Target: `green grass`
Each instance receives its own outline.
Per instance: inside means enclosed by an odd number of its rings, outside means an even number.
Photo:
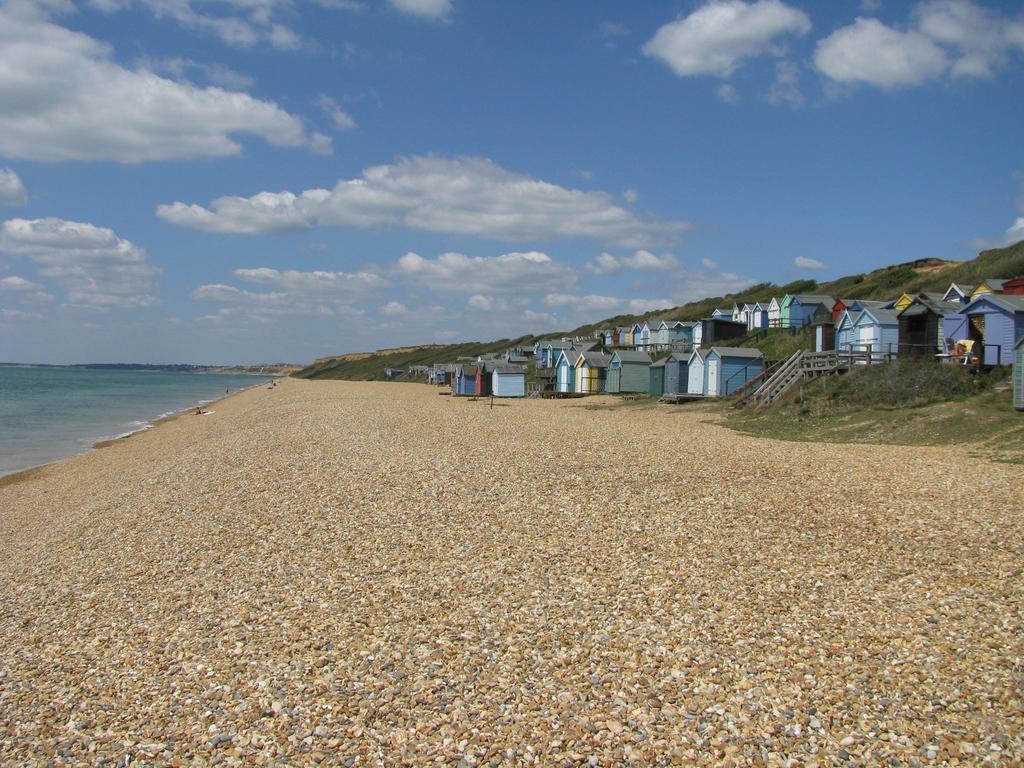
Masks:
[[[1008,370],[997,370],[988,374],[972,375],[959,367],[928,362],[900,362],[891,364],[865,367],[844,376],[822,378],[792,390],[782,402],[761,412],[736,411],[723,404],[721,408],[726,426],[750,435],[793,441],[815,441],[841,443],[874,443],[904,445],[963,445],[967,454],[1024,464],[1024,414],[1012,409],[1012,393],[1007,387]]]

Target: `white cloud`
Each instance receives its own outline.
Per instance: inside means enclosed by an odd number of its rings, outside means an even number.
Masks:
[[[256,291],[220,283],[200,285],[193,293],[194,300],[225,304],[237,311],[206,317],[206,319],[218,319],[239,314],[265,319],[288,316],[311,317],[357,317],[363,315],[364,311],[352,305],[372,297],[390,284],[378,274],[364,272],[350,273],[343,272],[279,270],[268,268],[235,269],[233,275],[243,282],[268,287],[266,291]]]
[[[846,83],[866,83],[889,89],[917,85],[949,74],[954,77],[991,77],[997,67],[1005,64],[1014,49],[1024,50],[1024,18],[1011,19],[995,11],[964,0],[929,0],[914,6],[907,30],[892,28],[875,19],[858,18],[853,24],[837,30],[819,43],[815,55],[815,64],[822,73],[836,81]]]
[[[402,159],[393,164],[367,168],[360,178],[339,181],[332,189],[309,189],[297,195],[291,192],[263,192],[248,198],[231,196],[215,199],[209,208],[180,202],[159,206],[156,214],[168,222],[191,228],[239,234],[255,234],[303,230],[319,226],[366,228],[393,226],[450,234],[469,235],[511,241],[563,238],[584,238],[637,247],[675,240],[688,226],[685,222],[641,218],[618,204],[610,193],[573,190],[509,171],[485,158],[425,156]]]
[[[814,58],[816,67],[829,78],[842,83],[867,83],[888,89],[916,85],[941,76],[949,66],[945,52],[928,37],[917,31],[900,32],[875,19],[858,18],[852,25],[840,28],[818,43]]]
[[[402,303],[394,300],[388,302],[379,308],[379,313],[385,316],[392,317],[399,317],[407,315],[409,311],[407,307]]]
[[[236,135],[258,136],[277,146],[296,147],[313,145],[300,120],[271,102],[215,87],[201,87],[171,80],[144,69],[129,70],[116,62],[108,45],[50,22],[30,5],[0,5],[0,104],[0,155],[43,161],[82,160],[109,160],[123,162],[235,155],[241,151]]]
[[[630,256],[620,257],[604,252],[585,264],[585,268],[592,273],[600,275],[615,273],[623,269],[644,270],[670,270],[676,268],[679,263],[675,256],[668,253],[657,255],[649,251],[641,249],[636,251]]]
[[[221,0],[217,4],[191,0],[90,0],[89,4],[102,12],[112,13],[136,6],[149,10],[159,19],[170,20],[187,29],[216,36],[224,43],[234,47],[247,48],[266,43],[276,49],[286,51],[302,47],[305,43],[295,31],[278,20],[279,10],[294,14],[297,4],[290,0]],[[315,4],[327,8],[356,10],[362,5],[354,0],[316,0]],[[211,13],[211,7],[228,12],[219,14]],[[197,6],[202,6],[203,10],[197,10]]]
[[[569,309],[577,315],[603,313],[603,317],[619,314],[640,314],[658,309],[670,308],[673,304],[671,300],[664,298],[618,298],[594,294],[584,295],[578,295],[563,293],[550,293],[544,297],[545,304],[551,307]],[[601,318],[593,317],[595,321]]]
[[[1019,217],[1011,227],[1006,232],[1003,241],[1005,245],[1012,245],[1024,239],[1024,217]]]
[[[18,175],[12,170],[8,168],[4,168],[0,170],[0,204],[5,205],[24,205],[28,200],[27,190]]]
[[[69,304],[100,309],[149,307],[160,303],[152,293],[152,281],[158,270],[146,262],[145,251],[129,241],[121,238],[111,230],[90,224],[49,218],[36,220],[14,219],[3,222],[0,232],[0,251],[11,256],[28,258],[36,264],[40,275],[51,280],[65,290]]]
[[[818,270],[827,268],[826,264],[818,260],[808,257],[798,256],[793,259],[793,266],[802,269],[807,269]]]
[[[740,96],[738,90],[730,83],[724,83],[717,89],[716,94],[720,101],[727,104],[737,104],[740,100]]]
[[[162,74],[167,74],[177,81],[198,79],[209,84],[232,90],[245,91],[252,89],[255,83],[253,78],[223,65],[215,63],[203,63],[183,58],[153,59],[145,57],[138,59],[136,68]]]
[[[390,4],[397,10],[403,13],[417,17],[435,20],[447,20],[451,15],[453,10],[451,0],[389,0]]]
[[[627,188],[623,194],[623,198],[627,203],[633,204],[637,202],[639,198],[639,194],[635,188]]]
[[[718,270],[719,266],[718,262],[706,257],[701,259],[701,263],[704,268],[710,270]]]
[[[770,87],[766,99],[773,104],[788,104],[795,107],[803,106],[804,98],[799,88],[799,67],[794,63],[786,61],[781,61],[776,63],[776,75],[774,81]]]
[[[739,0],[712,0],[686,17],[664,25],[643,47],[644,53],[665,62],[678,76],[711,75],[727,78],[747,59],[767,54],[777,54],[779,50],[776,39],[790,35],[803,35],[810,31],[811,23],[807,14],[778,0],[760,0],[750,3]]]
[[[400,276],[439,291],[487,294],[499,294],[533,292],[549,289],[553,286],[573,287],[577,281],[577,275],[571,267],[553,260],[546,254],[540,252],[510,253],[489,257],[472,257],[457,253],[446,253],[432,260],[410,252],[399,259],[393,271]]]
[[[342,110],[334,99],[326,95],[321,95],[318,101],[318,104],[331,120],[334,127],[338,130],[345,131],[356,128],[356,122],[348,113]]]
[[[1013,47],[1024,48],[1024,19],[1011,21],[991,10],[964,0],[931,0],[916,6],[914,15],[918,30],[937,42],[955,49],[951,73],[954,77],[991,77],[995,67],[1005,62],[1007,50]]]
[[[10,276],[0,279],[0,293],[13,295],[20,300],[31,302],[45,302],[53,300],[53,296],[47,292],[42,285],[17,276]]]

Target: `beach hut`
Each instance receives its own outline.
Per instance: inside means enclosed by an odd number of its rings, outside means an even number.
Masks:
[[[712,311],[711,316],[712,318],[721,319],[732,320],[733,314],[733,308],[717,308]]]
[[[766,302],[757,302],[752,307],[748,316],[747,322],[748,330],[754,330],[766,328],[769,326],[768,308],[770,304]]]
[[[625,350],[616,350],[610,357],[607,373],[607,384],[606,391],[610,393],[625,392],[645,392],[648,388],[648,369],[651,363],[651,356],[645,352]]]
[[[853,331],[853,325],[863,310],[846,309],[842,313],[835,327],[834,348],[837,350],[849,350],[854,340]]]
[[[898,352],[901,357],[933,356],[944,349],[944,337],[943,333],[945,316],[958,312],[964,306],[958,301],[944,301],[943,294],[933,293],[923,293],[915,297],[914,301],[898,314]]]
[[[687,374],[687,383],[686,392],[690,394],[705,394],[705,384],[706,384],[704,375],[705,369],[705,360],[706,350],[699,348],[695,348],[688,359]]]
[[[884,362],[890,360],[898,351],[899,325],[897,311],[889,309],[866,309],[858,313],[852,324],[852,331],[846,344],[845,350],[861,353],[870,353],[870,362]]]
[[[781,302],[777,297],[773,297],[769,303],[767,312],[768,316],[768,327],[781,327]]]
[[[650,351],[652,348],[652,328],[650,323],[646,321],[640,326],[640,332],[638,341],[635,337],[637,351]]]
[[[478,365],[465,365],[459,364],[456,368],[452,384],[452,396],[474,396],[478,394],[477,379]]]
[[[969,298],[971,302],[983,295],[992,294],[1001,294],[1005,280],[999,279],[985,279],[971,291]]]
[[[660,339],[664,349],[680,349],[692,346],[693,338],[694,323],[682,321],[663,321],[659,327]]]
[[[514,398],[525,397],[525,371],[521,366],[501,364],[494,366],[492,373],[492,392],[494,397],[507,398]]]
[[[575,366],[575,391],[579,393],[588,394],[602,393],[606,390],[607,372],[611,357],[604,353],[592,350],[582,352]]]
[[[700,321],[701,327],[700,339],[698,343],[695,333],[694,345],[710,346],[719,341],[744,337],[749,333],[745,323],[738,323],[730,320],[718,318],[707,318]]]
[[[1003,295],[1024,295],[1024,277],[1018,277],[1004,281],[1002,288]]]
[[[556,366],[558,357],[562,350],[572,348],[572,342],[561,340],[546,340],[537,343],[535,346],[534,363],[536,368],[541,369],[552,368]]]
[[[651,396],[660,397],[665,392],[665,384],[666,362],[664,358],[651,364],[647,369],[648,375],[648,384],[647,391]]]
[[[764,370],[763,353],[758,349],[738,347],[716,347],[709,349],[704,359],[704,392],[708,397],[730,395]]]
[[[492,394],[493,378],[493,371],[496,364],[493,360],[485,360],[477,363],[476,368],[476,395],[483,397],[487,397]]]
[[[785,326],[790,327],[803,327],[811,324],[816,320],[823,320],[825,316],[830,318],[836,301],[833,297],[824,295],[804,294],[799,294],[785,297],[789,300],[788,305],[783,306],[783,315],[786,321]]]
[[[836,325],[830,318],[826,321],[817,321],[813,323],[813,327],[815,339],[815,351],[818,352],[830,351],[835,349],[836,332]]]
[[[556,384],[555,391],[561,393],[569,393],[575,391],[575,365],[581,353],[571,349],[561,350],[556,366]]]
[[[664,394],[678,394],[685,393],[687,388],[687,363],[689,355],[678,353],[674,353],[664,360],[665,373],[664,374]]]
[[[1015,345],[1015,352],[1013,374],[1013,398],[1014,408],[1019,411],[1024,411],[1024,336],[1022,336]]]
[[[960,284],[953,281],[943,296],[943,301],[956,302],[962,304],[968,303],[970,299],[970,295],[976,286],[965,284]]]
[[[1012,362],[1016,343],[1024,334],[1024,295],[1001,295],[989,293],[980,296],[954,313],[945,317],[943,335],[958,341],[967,339],[975,342],[975,351],[985,365],[1006,365]],[[978,352],[979,346],[983,352]]]

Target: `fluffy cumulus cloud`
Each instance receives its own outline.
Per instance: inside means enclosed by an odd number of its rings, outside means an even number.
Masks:
[[[641,249],[628,256],[618,257],[606,252],[600,254],[591,261],[585,263],[585,268],[591,273],[600,275],[617,273],[623,269],[640,270],[671,270],[679,265],[678,259],[670,253],[657,255],[647,250]]]
[[[398,276],[441,292],[477,293],[483,295],[538,292],[555,286],[574,287],[578,279],[575,271],[569,266],[551,259],[548,255],[540,252],[508,253],[490,257],[472,256],[456,253],[445,253],[434,259],[427,259],[415,253],[408,253],[399,259],[393,270]]]
[[[827,268],[826,264],[816,259],[802,256],[796,256],[793,261],[793,265],[798,268],[803,269],[819,270]]]
[[[916,85],[939,76],[947,69],[948,61],[945,52],[931,39],[917,31],[902,31],[891,28],[876,19],[858,18],[852,25],[838,29],[818,44],[814,59],[816,67],[831,79],[843,83],[863,82],[885,88]]]
[[[779,52],[779,39],[793,35],[805,35],[811,30],[811,23],[807,14],[778,0],[760,0],[750,3],[739,0],[712,0],[685,17],[663,25],[643,47],[644,53],[665,63],[678,76],[709,75],[728,78],[746,59]]]
[[[391,6],[402,13],[421,18],[443,21],[449,19],[452,13],[453,9],[451,0],[389,0]]]
[[[5,168],[0,170],[0,204],[7,205],[24,205],[28,200],[28,196],[27,191],[20,177],[11,169]]]
[[[257,290],[220,283],[202,285],[193,292],[193,298],[198,301],[226,304],[216,314],[204,316],[204,320],[223,320],[241,314],[268,318],[286,316],[327,317],[358,317],[365,311],[353,305],[371,298],[390,285],[383,277],[374,273],[363,272],[349,273],[341,272],[280,270],[267,268],[235,269],[233,274],[239,281],[262,288]]]
[[[1019,217],[1011,227],[1007,231],[1004,237],[1004,244],[1009,245],[1014,244],[1020,241],[1024,240],[1024,217]]]
[[[49,280],[66,291],[68,304],[99,309],[150,307],[159,302],[153,294],[153,279],[158,270],[147,262],[144,250],[127,240],[120,238],[111,230],[90,224],[49,218],[36,220],[14,219],[3,222],[0,232],[0,251],[10,256],[27,258],[35,264],[41,277]]]
[[[332,189],[312,189],[301,192],[262,192],[251,197],[221,196],[207,207],[181,202],[159,206],[156,213],[165,220],[183,227],[238,234],[258,234],[304,230],[320,226],[371,228],[394,226],[454,235],[470,235],[508,241],[566,238],[583,238],[636,247],[675,240],[688,226],[685,222],[640,217],[618,204],[610,193],[574,190],[512,172],[485,158],[420,156],[366,169],[360,178],[339,181]]]
[[[902,28],[892,27],[874,18],[858,18],[850,25],[840,28],[818,43],[814,58],[816,68],[834,81],[850,84],[863,83],[889,89],[913,86],[948,75],[955,77],[989,77],[1015,52],[1024,51],[1024,17],[1011,18],[966,0],[931,0],[914,6],[907,25]]]
[[[109,160],[124,162],[236,155],[241,151],[237,135],[257,136],[277,146],[325,148],[325,137],[308,136],[301,120],[272,103],[243,93],[171,80],[144,69],[127,69],[116,62],[106,44],[58,25],[29,3],[0,5],[0,104],[0,155],[43,161],[82,160]]]

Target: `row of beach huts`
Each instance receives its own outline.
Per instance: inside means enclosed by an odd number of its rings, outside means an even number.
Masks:
[[[777,329],[804,335],[807,349],[819,354],[834,351],[850,364],[884,363],[901,357],[930,357],[937,361],[986,367],[1015,364],[1015,377],[1024,409],[1024,276],[1007,280],[986,280],[977,285],[951,284],[945,293],[904,294],[891,301],[840,299],[820,294],[797,294],[715,309],[710,317],[696,321],[656,320],[602,329],[590,337],[540,340],[535,345],[510,348],[501,355],[489,355],[389,372],[387,377],[412,376],[449,389],[453,396],[578,396],[601,393],[644,394],[664,396],[716,397],[754,389],[767,379],[764,354],[752,344]]]

